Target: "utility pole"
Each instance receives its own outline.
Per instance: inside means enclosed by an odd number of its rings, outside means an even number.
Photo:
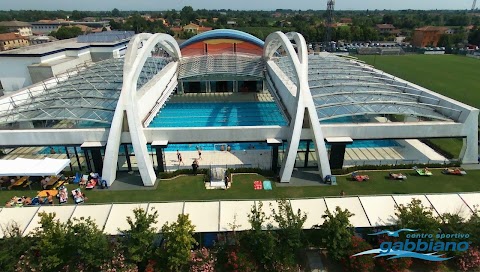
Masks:
[[[326,51],[332,51],[331,45],[332,33],[332,28],[334,20],[334,9],[335,1],[333,0],[328,0],[327,5],[327,9],[326,28],[325,43],[325,47]]]

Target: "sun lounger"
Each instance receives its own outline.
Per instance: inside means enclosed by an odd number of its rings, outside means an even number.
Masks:
[[[418,175],[423,176],[431,176],[434,174],[427,168],[419,168],[415,166],[413,169],[415,170]]]
[[[403,180],[407,179],[407,176],[401,173],[389,173],[389,178],[395,180]]]
[[[57,196],[59,199],[59,203],[62,204],[67,202],[68,200],[68,191],[66,187],[65,186],[61,186],[59,189],[58,195]]]
[[[75,204],[83,203],[84,201],[84,199],[83,194],[81,194],[81,190],[82,189],[78,188],[74,190],[72,190],[72,194]],[[81,195],[82,196],[79,196],[79,192]]]
[[[271,181],[267,180],[263,181],[263,189],[266,190],[272,190],[272,186]]]
[[[95,187],[97,183],[97,179],[91,179],[91,180],[87,182],[86,189],[91,189],[95,188]]]
[[[262,190],[263,188],[263,186],[262,181],[254,181],[254,190]]]
[[[368,175],[361,175],[357,173],[359,172],[353,172],[351,175],[352,180],[359,182],[366,181],[370,180]]]
[[[466,171],[463,170],[459,168],[445,168],[442,172],[443,174],[454,175],[465,175],[467,174]]]

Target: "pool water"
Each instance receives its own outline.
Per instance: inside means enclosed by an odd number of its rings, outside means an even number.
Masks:
[[[164,151],[174,151],[178,150],[183,151],[196,151],[197,147],[204,151],[222,151],[222,145],[225,151],[229,145],[232,151],[254,150],[252,149],[261,150],[267,150],[271,148],[264,142],[261,143],[257,142],[246,142],[244,143],[212,144],[205,143],[189,144],[170,144]]]
[[[237,126],[267,126],[271,125],[286,126],[287,122],[277,106],[275,102],[249,102],[219,103],[167,103],[165,107],[161,109],[149,125],[149,127],[214,127]]]

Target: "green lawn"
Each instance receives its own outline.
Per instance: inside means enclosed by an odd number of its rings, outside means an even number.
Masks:
[[[480,108],[480,93],[478,90],[478,84],[480,77],[480,61],[476,59],[468,58],[464,56],[450,55],[407,55],[403,56],[358,56],[359,59],[364,61],[369,64],[373,65],[377,68],[391,74],[436,92],[477,108]],[[438,146],[454,155],[457,159],[463,144],[461,139],[432,139],[431,141]]]
[[[414,193],[436,193],[480,191],[480,171],[469,171],[468,175],[460,177],[442,175],[439,170],[434,170],[434,177],[421,177],[413,175],[413,170],[403,171],[409,175],[407,181],[403,182],[389,180],[385,178],[388,172],[368,172],[371,178],[370,182],[353,182],[344,177],[338,177],[338,186],[283,187],[274,186],[272,191],[254,191],[253,186],[253,180],[263,180],[263,176],[255,175],[236,175],[233,179],[233,187],[227,191],[221,190],[206,190],[201,176],[186,176],[168,181],[161,181],[156,190],[118,191],[96,189],[86,192],[88,199],[88,203],[140,202],[198,200],[243,199],[260,199],[297,198],[331,196],[338,196],[341,190],[345,191],[347,195],[399,194]],[[13,196],[32,196],[36,195],[36,190],[10,191],[0,191],[0,201],[4,203]],[[68,185],[70,191],[74,185]],[[70,196],[69,203],[73,203]]]
[[[463,145],[463,140],[461,139],[449,138],[446,138],[442,139],[430,139],[431,142],[436,145],[440,147],[445,151],[453,155],[453,158],[459,158],[460,153]]]

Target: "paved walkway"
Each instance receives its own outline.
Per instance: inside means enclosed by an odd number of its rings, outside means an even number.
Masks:
[[[306,254],[307,259],[308,271],[315,272],[325,272],[327,271],[324,266],[320,255],[318,251],[320,250],[308,250]]]

